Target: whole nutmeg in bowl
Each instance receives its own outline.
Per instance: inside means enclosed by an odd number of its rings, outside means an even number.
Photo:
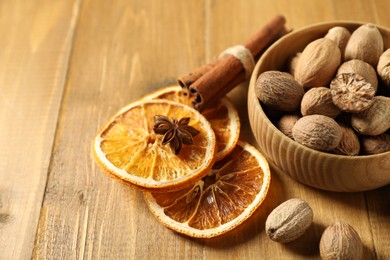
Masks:
[[[390,46],[390,30],[378,25],[344,21],[315,24],[292,32],[281,38],[266,50],[258,62],[252,75],[248,92],[248,111],[251,128],[260,149],[267,158],[271,166],[287,174],[297,181],[313,187],[329,191],[354,192],[374,189],[390,184],[390,151],[386,150],[388,138],[372,138],[379,135],[386,136],[390,133],[390,98],[386,78],[388,74],[388,50]],[[276,100],[283,101],[283,106],[290,109],[282,109],[264,99],[274,100],[272,93],[280,93]],[[278,75],[284,76],[271,79],[277,84],[268,85],[266,89],[262,83],[264,77],[270,79],[269,74]],[[274,89],[282,83],[281,89]],[[301,101],[297,108],[297,100]],[[305,89],[302,95],[301,88]]]

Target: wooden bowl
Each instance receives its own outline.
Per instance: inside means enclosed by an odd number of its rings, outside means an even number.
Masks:
[[[335,26],[343,26],[352,31],[364,23],[339,21],[341,22],[329,22],[317,24],[294,31],[283,37],[273,44],[262,56],[255,68],[251,78],[248,93],[248,113],[251,127],[260,149],[268,160],[270,164],[300,182],[313,187],[325,190],[344,192],[354,192],[370,190],[390,184],[390,152],[375,155],[361,156],[343,156],[317,151],[306,147],[294,141],[278,130],[265,113],[255,94],[255,84],[258,77],[262,72],[270,70],[284,70],[286,61],[297,52],[302,50],[310,42],[325,35],[329,29]],[[377,25],[383,36],[386,48],[390,47],[390,30]]]

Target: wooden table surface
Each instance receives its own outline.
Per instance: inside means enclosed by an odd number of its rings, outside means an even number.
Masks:
[[[243,42],[277,14],[286,16],[288,28],[296,29],[314,23],[332,20],[353,20],[371,22],[390,28],[390,0],[274,0],[270,1],[196,0],[118,0],[114,1],[94,0],[1,0],[0,5],[0,234],[0,259],[247,259],[319,259],[319,239],[325,227],[337,220],[348,222],[358,231],[364,244],[364,259],[390,259],[390,186],[367,192],[353,193],[336,193],[321,191],[299,184],[284,174],[273,170],[272,183],[267,199],[254,216],[234,231],[215,239],[192,239],[170,231],[158,222],[147,209],[141,193],[106,176],[95,164],[90,155],[91,142],[99,127],[124,105],[159,87],[175,83],[175,78],[202,64],[214,60],[223,49]],[[313,207],[314,223],[306,234],[296,241],[285,245],[273,242],[265,235],[264,224],[267,216],[279,203],[294,197],[303,198]],[[248,82],[240,85],[229,94],[239,110],[242,123],[242,138],[256,145],[247,118],[246,98]]]

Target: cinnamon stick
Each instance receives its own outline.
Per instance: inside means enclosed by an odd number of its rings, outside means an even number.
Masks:
[[[188,88],[190,94],[196,96],[193,100],[193,104],[196,109],[200,111],[217,100],[225,95],[237,85],[244,81],[245,81],[245,71],[240,60],[231,55],[223,57],[212,63],[204,65],[187,75],[178,78],[179,84],[183,87]],[[274,41],[282,35],[286,34],[285,23],[285,18],[279,15],[274,18],[268,23],[258,32],[249,39],[244,45],[251,53],[254,58]]]
[[[203,75],[214,67],[217,63],[217,61],[214,61],[214,62],[206,64],[202,66],[197,68],[188,74],[182,76],[177,78],[177,80],[180,86],[184,88],[187,88]]]

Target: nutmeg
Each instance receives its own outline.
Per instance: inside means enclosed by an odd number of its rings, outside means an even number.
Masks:
[[[299,59],[302,53],[300,52],[297,53],[288,60],[287,64],[288,72],[295,77],[295,72],[298,62]]]
[[[380,56],[379,61],[377,67],[377,72],[385,86],[389,89],[390,89],[390,48],[389,48]]]
[[[369,155],[382,153],[390,151],[390,134],[385,133],[380,135],[374,136],[362,136],[361,141],[362,146],[363,154]]]
[[[335,149],[339,144],[341,140],[342,136],[342,131],[340,127],[337,122],[333,119],[329,117],[322,115],[309,115],[301,118],[297,121],[292,130],[294,140],[301,144],[313,149],[321,151],[329,151]]]
[[[267,71],[260,74],[256,82],[255,91],[258,98],[263,103],[267,106],[283,111],[289,112],[297,110],[299,108],[301,100],[304,94],[303,87],[295,80],[291,74],[285,72],[275,71]]]
[[[336,43],[330,39],[324,38],[320,38],[308,44],[303,51],[298,61],[294,76],[301,85],[303,86],[305,90],[309,89],[313,87],[323,86],[327,86],[334,76],[341,62],[341,52]]]
[[[376,67],[378,63],[379,58],[384,50],[384,44],[382,36],[380,32],[376,26],[372,24],[364,24],[359,27],[354,31],[352,33],[345,50],[345,60],[357,59],[362,60],[370,64],[374,67]]]
[[[351,124],[354,129],[359,133],[365,135],[370,135],[372,136],[379,135],[387,131],[390,127],[390,97],[379,96],[375,96],[373,99],[372,104],[369,108],[359,113],[352,114],[351,119]]]
[[[330,89],[326,87],[316,87],[307,91],[304,95],[301,102],[301,112],[303,116],[317,114],[328,116],[334,119],[342,111],[333,103],[332,99],[332,95]]]
[[[287,114],[285,115],[284,115],[277,121],[276,126],[280,131],[290,138],[293,139],[292,130],[293,127],[300,117],[298,114]]]
[[[332,80],[330,87],[333,103],[343,111],[357,113],[366,109],[371,106],[372,101],[375,95],[375,90],[372,85],[365,80],[361,75],[354,73],[342,73]]]
[[[336,43],[340,50],[342,55],[342,59],[344,59],[344,55],[346,46],[349,40],[351,35],[350,31],[346,28],[341,26],[336,26],[332,28],[331,28],[324,37],[334,41]]]
[[[348,73],[354,73],[358,74],[362,76],[366,82],[370,83],[376,92],[378,88],[378,83],[377,74],[374,68],[369,64],[361,60],[353,59],[342,63],[338,69],[337,74]]]
[[[339,144],[333,151],[336,154],[342,155],[353,156],[358,155],[360,151],[360,143],[359,139],[357,135],[353,130],[352,128],[343,123],[338,122],[341,128],[343,135],[342,133],[342,138]]]
[[[320,255],[323,260],[330,260],[343,259],[358,260],[362,259],[363,249],[363,245],[360,238],[358,234],[352,226],[348,224],[343,222],[337,221],[332,225],[326,228],[322,235],[320,242]]]
[[[282,243],[287,243],[292,241],[303,235],[310,226],[312,222],[313,218],[313,212],[311,208],[308,203],[300,199],[295,198],[286,201],[277,207],[271,212],[267,218],[265,225],[266,234],[274,241]]]

